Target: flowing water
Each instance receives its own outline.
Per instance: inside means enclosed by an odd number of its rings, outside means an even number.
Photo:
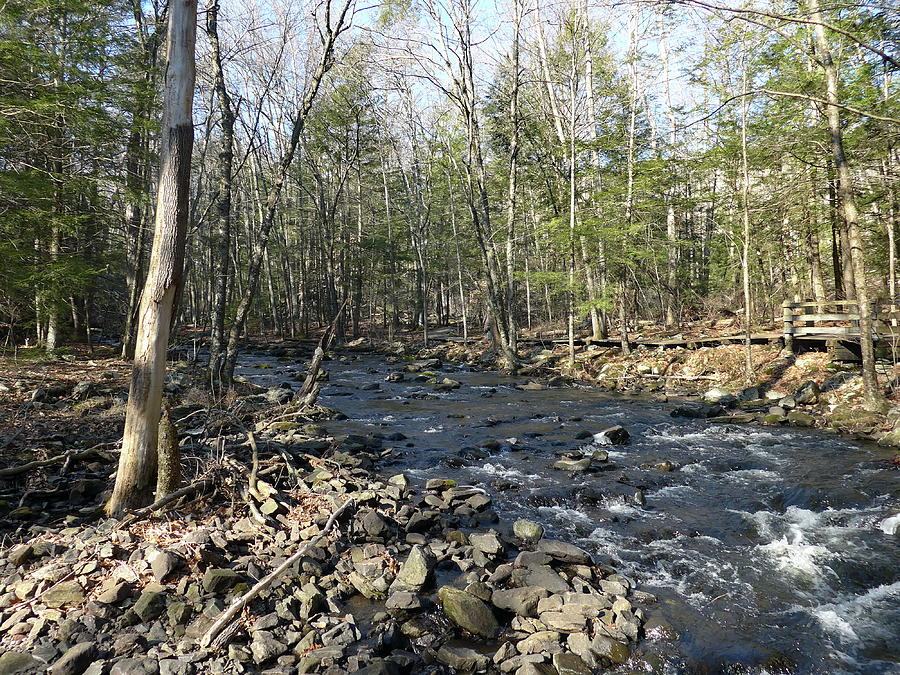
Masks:
[[[383,378],[402,365],[389,366],[377,356],[326,364],[331,381],[323,385],[322,402],[346,414],[348,420],[329,422],[331,433],[403,433],[405,440],[384,442],[395,450],[384,471],[404,472],[414,480],[444,476],[488,489],[503,522],[522,517],[542,522],[550,534],[588,549],[660,599],[648,608],[678,632],[675,639],[663,629],[652,629],[629,665],[633,672],[690,673],[900,673],[900,534],[888,535],[900,503],[900,474],[887,463],[894,452],[813,430],[719,424],[670,417],[672,405],[585,389],[517,390],[519,380],[450,366],[442,373],[464,383],[460,389],[436,395],[433,386],[411,379],[392,384]],[[554,452],[589,445],[593,439],[577,440],[579,431],[596,432],[617,423],[632,434],[628,446],[606,446],[613,469],[573,475],[553,470]],[[259,370],[260,357],[248,357],[241,372],[264,384],[283,380],[289,366],[268,360],[273,369]],[[488,453],[476,448],[487,439],[500,440],[501,447]],[[669,460],[679,468],[669,472],[646,466]],[[377,391],[359,388],[378,382]],[[634,497],[641,489],[645,504]]]

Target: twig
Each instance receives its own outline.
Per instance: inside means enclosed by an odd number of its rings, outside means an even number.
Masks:
[[[130,512],[119,524],[119,528],[129,525],[170,503],[182,497],[197,491],[208,486],[215,484],[215,479],[211,478],[207,478],[193,483],[163,497],[152,504]]]
[[[305,555],[308,550],[314,546],[330,532],[341,515],[355,503],[352,497],[332,513],[321,533],[300,546],[297,551],[277,568],[257,583],[246,593],[234,601],[228,609],[223,612],[209,628],[202,638],[200,644],[202,648],[209,648],[223,630],[251,601],[275,582],[290,568]],[[227,633],[222,641],[216,643],[216,647],[222,647],[231,636]]]
[[[29,472],[35,469],[67,461],[67,460],[76,461],[88,458],[97,455],[97,449],[109,443],[103,443],[83,451],[75,453],[69,452],[43,460],[37,460],[16,466],[0,469],[0,477],[6,477],[15,476]]]

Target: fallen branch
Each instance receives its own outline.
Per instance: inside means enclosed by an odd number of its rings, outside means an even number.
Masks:
[[[257,583],[245,594],[233,602],[229,608],[220,614],[201,639],[200,644],[201,648],[207,648],[211,646],[219,635],[251,601],[270,586],[298,561],[314,546],[332,530],[339,517],[352,506],[355,501],[351,498],[333,512],[320,534],[300,546],[297,551],[277,568]],[[221,644],[216,643],[215,648],[222,648],[234,631],[230,629],[224,633]]]
[[[83,451],[74,453],[69,452],[43,460],[37,460],[16,466],[0,469],[0,477],[6,477],[15,476],[32,471],[32,470],[68,461],[77,461],[97,456],[107,459],[98,453],[96,449],[110,444],[103,443]]]
[[[132,511],[124,517],[119,526],[119,528],[129,525],[157,510],[180,498],[193,493],[201,489],[215,484],[215,479],[207,478],[195,482],[163,497],[155,502],[145,507]]]

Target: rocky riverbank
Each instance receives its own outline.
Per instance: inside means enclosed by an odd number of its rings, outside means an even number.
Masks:
[[[224,412],[196,404],[175,408],[185,457],[198,491],[158,512],[115,521],[98,514],[113,458],[100,450],[70,458],[58,474],[44,476],[53,486],[52,494],[24,494],[12,545],[4,551],[0,579],[0,672],[104,675],[222,673],[408,673],[473,672],[578,674],[625,663],[645,627],[645,608],[654,598],[633,588],[631,581],[578,547],[543,537],[543,527],[532,522],[501,523],[485,491],[438,478],[414,485],[403,474],[379,476],[377,464],[391,453],[391,435],[327,437],[310,413],[285,404],[290,386],[244,396],[242,412]],[[320,539],[285,574],[260,593],[210,647],[204,639],[218,615],[306,543],[320,537],[331,514],[352,500],[333,532]],[[80,509],[56,497],[77,494]],[[251,443],[241,426],[256,424]]]
[[[651,395],[661,402],[672,400],[695,401],[696,405],[682,406],[672,414],[708,418],[735,423],[813,427],[832,430],[891,447],[900,447],[900,403],[897,368],[889,366],[881,377],[886,397],[883,410],[873,411],[863,408],[862,385],[858,364],[836,360],[824,352],[812,352],[800,355],[784,353],[776,346],[753,346],[754,382],[749,387],[744,376],[743,346],[732,345],[696,349],[677,348],[661,350],[640,348],[625,356],[617,349],[588,348],[577,353],[575,370],[568,369],[567,353],[562,346],[551,349],[537,348],[520,352],[524,362],[520,374],[534,379],[527,387],[587,385],[621,393]],[[434,358],[481,367],[496,367],[496,355],[487,342],[465,344],[446,342],[425,350],[396,344],[380,346],[382,352],[399,357]]]

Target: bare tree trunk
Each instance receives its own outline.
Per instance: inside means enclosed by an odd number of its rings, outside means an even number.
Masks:
[[[142,295],[135,356],[126,415],[123,443],[114,490],[105,510],[112,516],[120,516],[126,509],[143,506],[150,503],[157,476],[157,446],[162,388],[165,372],[169,333],[175,314],[175,303],[182,276],[189,204],[191,155],[193,146],[192,108],[195,76],[195,52],[197,0],[178,0],[171,3],[167,44],[167,65],[164,98],[165,105],[160,156],[160,173],[157,199],[155,233],[149,271]]]
[[[246,286],[236,312],[235,320],[229,332],[226,356],[222,370],[222,385],[230,389],[238,354],[238,343],[257,291],[264,259],[263,252],[267,247],[271,229],[275,222],[278,205],[299,140],[323,79],[333,65],[335,44],[340,35],[349,28],[347,20],[353,0],[343,0],[336,19],[332,21],[332,0],[324,0],[324,19],[319,27],[322,44],[321,57],[311,77],[310,84],[304,95],[300,106],[293,120],[291,136],[279,163],[275,178],[269,187],[262,224],[250,258]]]
[[[752,383],[753,371],[751,340],[752,303],[750,280],[750,263],[751,225],[749,199],[749,186],[750,178],[747,149],[747,130],[749,99],[748,94],[748,77],[746,60],[742,56],[742,89],[741,134],[741,163],[742,177],[741,181],[742,225],[743,235],[741,260],[742,274],[742,287],[744,299],[744,342],[745,378],[748,385]]]
[[[515,227],[517,208],[517,168],[519,149],[519,115],[520,57],[519,48],[522,11],[522,0],[513,0],[513,15],[514,31],[512,51],[512,85],[510,95],[510,118],[511,130],[508,175],[506,257],[507,288],[506,293],[506,314],[508,338],[511,350],[515,353],[517,346],[517,330],[515,316],[515,259],[514,255]]]
[[[876,373],[873,335],[874,325],[868,291],[864,249],[858,221],[858,215],[852,173],[844,150],[839,97],[839,77],[822,21],[819,0],[809,0],[811,19],[816,22],[814,28],[821,66],[825,72],[827,105],[826,111],[835,166],[839,183],[837,194],[846,225],[852,268],[860,319],[863,391],[867,408],[880,408],[885,402],[879,387]]]
[[[225,83],[221,51],[217,29],[218,23],[219,0],[211,0],[207,9],[207,31],[210,41],[214,84],[221,120],[221,147],[219,155],[219,177],[216,207],[217,225],[213,255],[213,281],[211,329],[209,352],[209,369],[212,386],[218,392],[222,387],[222,378],[224,329],[228,289],[231,237],[231,228],[235,114],[229,93]]]

